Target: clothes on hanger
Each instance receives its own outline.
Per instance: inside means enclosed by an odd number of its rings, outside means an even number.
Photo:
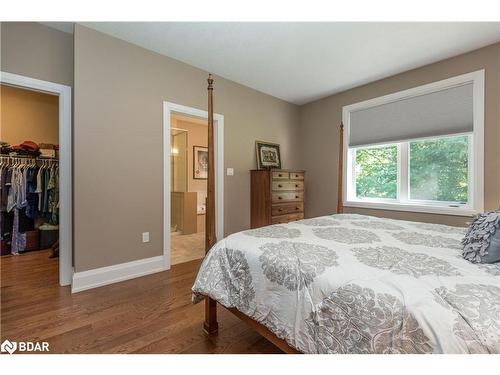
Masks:
[[[40,218],[54,225],[58,224],[59,216],[58,210],[59,204],[59,170],[57,160],[51,160],[31,158],[22,158],[14,156],[2,156],[0,164],[0,214],[1,240],[10,243],[12,255],[26,250],[26,232],[34,229],[34,220]]]

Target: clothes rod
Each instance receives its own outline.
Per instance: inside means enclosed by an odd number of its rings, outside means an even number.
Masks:
[[[1,158],[5,160],[11,160],[18,159],[37,161],[46,161],[56,163],[58,163],[60,159],[48,157],[35,157],[24,155],[0,155]]]
[[[0,157],[17,158],[35,159],[40,160],[50,160],[57,161],[60,159],[53,157],[45,157],[41,156],[35,157],[27,155],[14,155],[0,154]]]

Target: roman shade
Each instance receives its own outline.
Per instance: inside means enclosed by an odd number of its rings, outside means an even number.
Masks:
[[[373,144],[388,143],[412,139],[469,132],[473,131],[473,82],[422,95],[415,96],[368,108],[352,111],[350,115],[349,146],[359,146]]]

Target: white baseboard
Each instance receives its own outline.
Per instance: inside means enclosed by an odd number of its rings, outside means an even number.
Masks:
[[[143,276],[150,274],[167,270],[166,263],[164,260],[164,256],[153,257],[129,262],[75,273],[73,274],[72,293],[76,293],[82,291],[102,286]]]

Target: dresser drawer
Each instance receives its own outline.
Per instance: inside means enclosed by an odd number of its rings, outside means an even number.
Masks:
[[[298,203],[290,204],[283,204],[273,205],[272,208],[272,216],[277,216],[287,214],[295,213],[299,213],[304,211],[304,206],[303,202],[296,202]]]
[[[289,175],[291,180],[304,180],[304,172],[290,172]]]
[[[304,182],[302,181],[293,181],[290,180],[286,181],[273,181],[272,184],[272,190],[275,191],[299,191],[304,190]]]
[[[280,179],[289,179],[290,177],[289,173],[287,172],[278,171],[274,171],[273,173],[272,171],[272,176],[271,176],[273,180]]]
[[[303,201],[304,196],[303,192],[273,192],[272,195],[272,203],[291,202]]]
[[[259,228],[267,225],[285,223],[303,219],[305,210],[305,191],[306,187],[305,180],[305,171],[301,170],[265,169],[266,170],[251,170],[251,193],[250,222],[251,228]]]
[[[299,213],[297,214],[290,214],[286,215],[276,216],[272,218],[272,224],[279,224],[286,223],[294,221],[301,220],[304,218],[304,214],[303,213]]]

